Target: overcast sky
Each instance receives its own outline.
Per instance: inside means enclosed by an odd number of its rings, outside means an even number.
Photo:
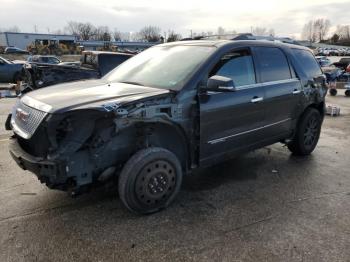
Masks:
[[[130,1],[104,0],[1,0],[0,13],[0,28],[5,29],[17,25],[22,32],[33,32],[35,24],[39,32],[53,31],[64,28],[68,21],[90,22],[95,25],[107,25],[112,29],[117,28],[123,32],[134,32],[146,25],[155,25],[160,27],[163,31],[174,30],[186,38],[190,33],[191,28],[194,32],[211,31],[216,32],[220,25],[227,30],[235,30],[239,32],[250,32],[251,25],[274,29],[277,35],[299,37],[303,26],[308,20],[318,18],[327,18],[331,20],[333,28],[338,24],[350,24],[350,0],[290,0],[286,1],[278,0],[214,0],[175,0],[171,1],[159,0],[134,0]]]

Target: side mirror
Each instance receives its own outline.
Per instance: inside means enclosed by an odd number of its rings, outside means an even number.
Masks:
[[[225,77],[217,75],[214,75],[208,79],[207,85],[207,89],[209,90],[220,91],[236,91],[236,89],[233,80],[230,78]]]

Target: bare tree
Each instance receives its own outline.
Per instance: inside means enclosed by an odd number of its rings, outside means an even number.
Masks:
[[[95,32],[95,27],[90,23],[79,23],[79,28],[78,26],[79,34],[80,38],[83,40],[89,40],[94,36]]]
[[[80,40],[89,40],[93,37],[95,29],[95,27],[90,23],[84,23],[73,21],[69,21],[64,29],[64,31],[70,34],[78,36]]]
[[[160,34],[161,30],[159,27],[155,26],[147,26],[145,27],[144,27],[140,30],[139,34],[142,40],[145,40],[149,42],[157,42],[161,40],[161,38]]]
[[[79,31],[79,27],[81,23],[73,21],[69,21],[66,26],[65,25],[64,31],[70,34],[79,36],[80,32]]]
[[[253,35],[264,36],[275,36],[275,32],[273,28],[267,29],[269,28],[261,27],[252,27],[251,30]]]
[[[181,35],[174,32],[175,31],[171,31],[170,30],[169,35],[167,39],[167,42],[171,42],[178,41],[182,39],[182,36]]]
[[[315,32],[317,32],[319,41],[323,41],[328,33],[331,25],[330,20],[321,18],[320,19],[316,19],[314,23],[314,28]]]
[[[114,41],[121,41],[122,39],[122,34],[116,27],[113,32],[113,37]]]
[[[92,38],[93,40],[106,41],[111,41],[112,35],[111,37],[111,33],[108,27],[109,26],[100,26],[98,27],[93,29]]]
[[[314,21],[310,20],[309,22],[304,25],[302,33],[302,38],[311,42],[316,42],[317,37],[316,33],[318,32],[315,32]]]
[[[266,28],[262,27],[253,27],[252,29],[252,33],[253,35],[257,35],[264,36],[268,34],[267,32],[268,32]]]
[[[339,35],[335,33],[336,34],[332,34],[334,35],[330,38],[331,43],[335,44],[339,41],[340,37]]]
[[[329,31],[331,23],[328,19],[319,18],[321,19],[311,20],[306,24],[304,26],[302,33],[302,37],[307,40],[311,42],[321,41],[325,40],[326,37]]]
[[[225,33],[225,29],[223,27],[219,26],[217,30],[217,34],[220,35],[224,35]]]
[[[340,39],[345,40],[350,40],[350,25],[338,25],[336,31],[336,32],[340,37]]]

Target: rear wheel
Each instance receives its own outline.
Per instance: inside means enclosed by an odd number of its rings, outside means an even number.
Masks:
[[[350,97],[350,90],[346,90],[345,92],[345,96]]]
[[[180,162],[175,155],[166,149],[153,147],[141,150],[131,157],[125,165],[120,175],[118,187],[120,198],[125,206],[131,211],[141,214],[146,214],[153,213],[165,208],[173,201],[181,186],[182,178],[182,170]]]
[[[289,150],[296,155],[309,155],[315,148],[318,142],[320,134],[321,129],[322,119],[319,111],[313,108],[308,108],[304,113],[299,121],[295,135],[292,141],[288,145]]]

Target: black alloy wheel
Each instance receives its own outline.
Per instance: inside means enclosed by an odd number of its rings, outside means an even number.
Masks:
[[[316,146],[318,142],[321,130],[322,120],[320,113],[317,109],[313,108],[308,108],[303,114],[298,122],[297,128],[296,129],[295,134],[291,142],[287,144],[288,148],[293,154],[298,155],[308,155],[312,153]]]

